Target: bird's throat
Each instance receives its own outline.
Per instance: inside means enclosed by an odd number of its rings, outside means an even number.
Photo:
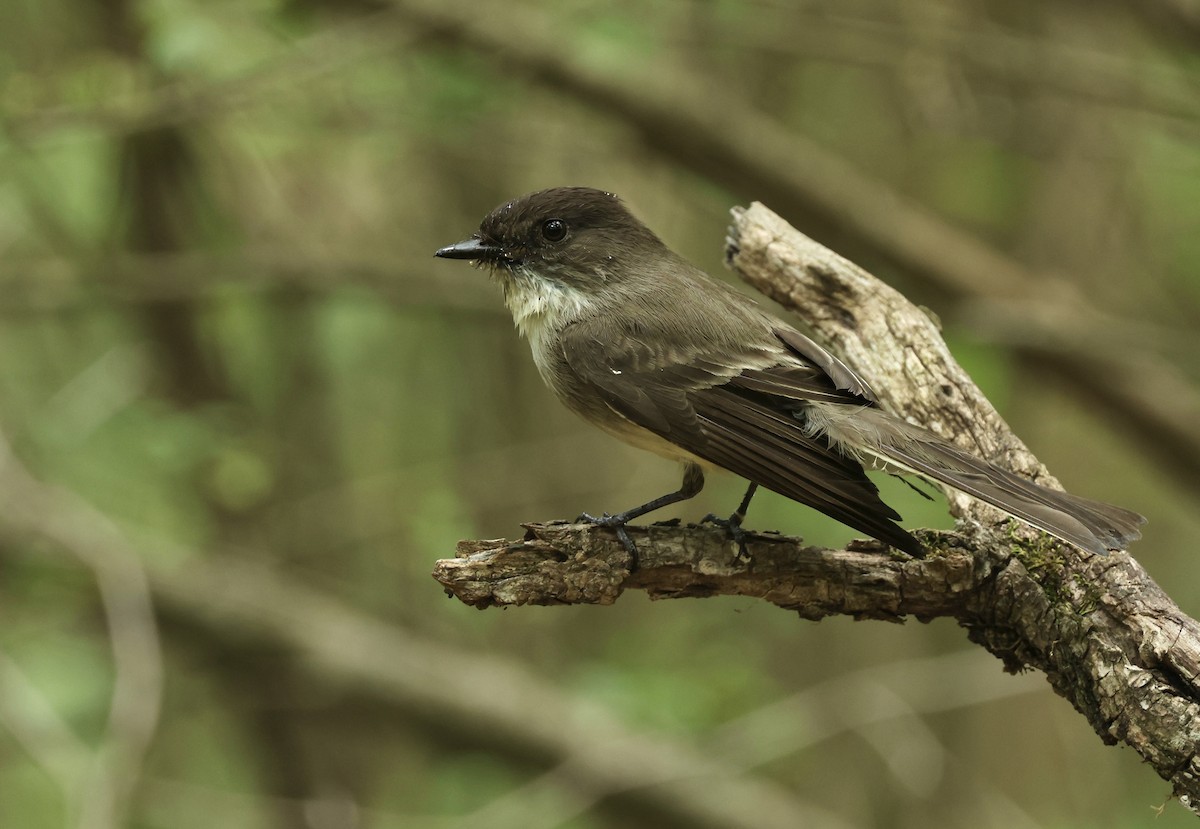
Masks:
[[[545,335],[550,328],[558,328],[577,318],[591,306],[587,296],[580,291],[526,269],[517,269],[502,277],[505,303],[512,315],[518,331],[531,342]]]

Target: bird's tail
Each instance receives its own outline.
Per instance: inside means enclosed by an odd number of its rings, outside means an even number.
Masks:
[[[1141,537],[1139,526],[1146,522],[1144,517],[1130,510],[1043,487],[967,453],[929,431],[889,415],[877,409],[826,405],[820,407],[825,415],[814,422],[833,440],[877,468],[906,472],[944,484],[975,497],[1060,539],[1096,553],[1104,554],[1110,549],[1126,549],[1129,543]]]

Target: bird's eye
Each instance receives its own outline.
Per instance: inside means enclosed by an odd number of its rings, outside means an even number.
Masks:
[[[545,239],[551,242],[557,242],[562,240],[567,235],[567,225],[562,219],[548,219],[542,225],[542,234]]]

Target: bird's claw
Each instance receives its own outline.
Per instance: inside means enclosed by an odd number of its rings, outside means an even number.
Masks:
[[[621,515],[615,515],[605,512],[599,517],[586,513],[581,513],[576,519],[576,523],[588,523],[597,526],[602,526],[609,527],[621,525],[625,522]]]
[[[630,572],[637,569],[639,560],[637,547],[626,530],[626,525],[629,519],[623,514],[612,515],[607,512],[598,517],[582,512],[576,519],[576,523],[587,523],[595,526],[613,528],[618,540],[624,549],[630,556]]]
[[[752,558],[745,544],[749,534],[743,528],[741,524],[741,517],[736,513],[728,518],[722,518],[712,513],[710,513],[701,519],[700,524],[711,523],[726,530],[732,540],[737,543],[738,552],[735,559],[736,562],[750,562]]]

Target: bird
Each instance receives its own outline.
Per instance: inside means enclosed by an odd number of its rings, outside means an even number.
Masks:
[[[684,464],[680,488],[620,513],[582,514],[577,520],[612,528],[636,562],[637,551],[625,528],[636,517],[698,495],[708,472],[723,469],[749,481],[744,498],[729,518],[705,517],[727,528],[744,550],[743,520],[760,486],[810,507],[913,557],[925,556],[923,544],[899,523],[902,517],[883,501],[867,469],[914,476],[964,492],[1064,542],[1096,555],[1123,549],[1140,537],[1141,514],[1045,487],[968,453],[949,441],[880,407],[878,396],[863,377],[793,325],[694,266],[672,250],[613,193],[593,188],[573,186],[544,189],[505,202],[489,212],[471,237],[435,251],[436,257],[471,261],[487,270],[496,282],[544,382],[567,408],[620,440]]]

